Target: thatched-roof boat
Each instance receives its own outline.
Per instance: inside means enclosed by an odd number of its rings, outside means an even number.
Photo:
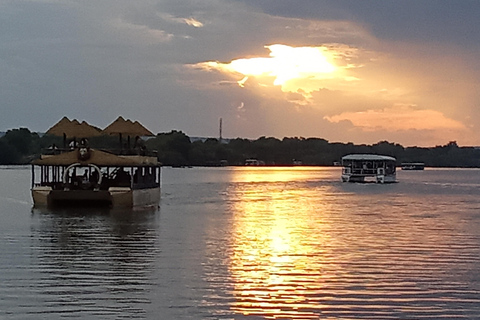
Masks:
[[[90,148],[86,139],[82,139],[80,144],[72,145],[71,149],[60,150],[58,154],[44,155],[32,162],[32,195],[35,206],[74,205],[104,205],[112,207],[134,207],[157,206],[160,199],[160,165],[156,157],[146,156],[145,152],[129,155],[121,155]],[[80,137],[85,138],[106,133],[84,122],[72,121],[65,117],[61,121],[51,128],[47,133],[72,137]],[[149,132],[141,131],[138,123],[137,131],[132,133],[145,135]]]

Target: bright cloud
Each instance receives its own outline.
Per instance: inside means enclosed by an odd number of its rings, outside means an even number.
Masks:
[[[204,26],[203,23],[193,18],[184,18],[184,22],[189,25],[195,27],[200,28],[198,27],[202,27]]]
[[[252,75],[257,76],[263,75],[275,77],[274,85],[284,85],[287,81],[298,78],[322,77],[335,71],[336,69],[334,65],[328,61],[325,48],[321,47],[299,47],[297,48],[278,44],[266,46],[271,52],[269,58],[251,58],[234,60],[229,64],[229,68],[233,71],[239,72],[246,76]]]
[[[451,107],[459,102],[459,94],[462,90],[447,85],[440,93],[433,95],[423,94],[443,84],[441,70],[454,68],[455,64],[442,63],[441,68],[427,59],[407,59],[391,53],[384,47],[380,47],[375,50],[349,46],[345,44],[334,43],[326,45],[297,47],[280,44],[265,46],[270,52],[269,57],[255,56],[236,59],[226,63],[211,61],[192,65],[198,69],[208,71],[218,71],[231,79],[228,83],[237,85],[260,99],[268,99],[272,102],[264,107],[273,110],[282,100],[292,109],[288,112],[302,114],[302,108],[307,108],[316,114],[319,121],[323,120],[329,124],[340,127],[348,122],[357,133],[364,133],[365,137],[377,132],[381,135],[404,134],[408,131],[436,137],[440,140],[447,133],[453,139],[468,136],[471,129]],[[413,53],[404,48],[404,54],[413,57]]]
[[[388,108],[381,110],[370,110],[362,112],[346,112],[330,117],[326,116],[325,119],[331,122],[337,123],[341,121],[350,121],[354,126],[359,127],[365,131],[372,131],[383,130],[392,132],[406,130],[436,130],[440,129],[459,130],[467,129],[462,123],[446,117],[441,112],[434,110],[417,110],[409,106],[396,106],[398,107]]]
[[[294,92],[301,91],[307,93],[317,90],[322,86],[317,82],[338,78],[342,79],[349,82],[355,78],[344,74],[345,70],[353,66],[337,64],[337,60],[345,56],[326,46],[308,47],[296,47],[280,44],[275,44],[264,47],[270,50],[269,57],[257,57],[243,58],[234,60],[229,63],[222,63],[213,61],[200,63],[193,66],[206,70],[216,70],[233,75],[238,74],[242,76],[238,82],[240,86],[243,86],[249,77],[255,77],[260,84],[270,84],[276,86],[281,86],[283,92]]]
[[[182,24],[186,24],[190,26],[192,26],[196,28],[200,28],[204,26],[204,24],[196,18],[192,17],[184,18],[186,17],[176,17],[170,14],[162,13],[158,13],[157,16],[164,20]]]

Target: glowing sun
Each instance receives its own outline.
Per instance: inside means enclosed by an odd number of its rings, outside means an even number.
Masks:
[[[295,91],[300,87],[299,82],[311,82],[317,80],[330,79],[337,68],[332,62],[335,58],[326,47],[295,47],[279,44],[275,44],[264,47],[270,50],[269,57],[258,57],[244,58],[233,60],[229,63],[223,63],[210,61],[198,64],[195,66],[205,69],[213,69],[232,74],[239,74],[243,76],[241,80],[237,81],[238,85],[243,86],[249,77],[254,77],[259,80],[263,78],[273,79],[273,85],[282,86],[283,91]],[[288,88],[290,83],[295,82],[294,88]],[[301,88],[305,91],[312,91],[307,89]]]
[[[270,76],[275,77],[274,85],[283,85],[288,81],[293,79],[317,77],[322,74],[328,74],[334,72],[336,69],[334,65],[328,61],[324,48],[320,47],[292,47],[279,44],[266,46],[270,51],[270,58],[262,57],[233,60],[229,65],[230,70],[236,72],[243,74],[245,76]]]

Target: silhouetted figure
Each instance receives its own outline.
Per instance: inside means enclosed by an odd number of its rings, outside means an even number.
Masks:
[[[136,136],[135,139],[134,148],[136,151],[138,155],[142,155],[142,156],[146,154],[146,147],[144,142],[141,138],[140,136]]]

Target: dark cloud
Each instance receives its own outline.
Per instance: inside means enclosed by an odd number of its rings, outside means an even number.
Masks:
[[[287,0],[267,0],[263,1],[249,0],[235,0],[249,5],[271,15],[300,18],[326,20],[342,20],[355,21],[368,27],[376,37],[384,39],[436,42],[443,42],[448,41],[459,45],[478,48],[480,37],[478,30],[478,20],[480,16],[480,2],[476,0],[467,0],[463,1],[453,0],[438,1],[434,0],[404,0],[400,1],[394,0],[379,1],[375,0],[360,1],[356,0],[337,0],[333,1],[321,0],[304,0],[299,2]]]
[[[374,139],[374,132],[365,133],[347,121],[332,123],[323,118],[344,112],[388,108],[393,103],[390,99],[403,98],[410,105],[417,103],[418,107],[439,110],[445,117],[471,124],[473,132],[480,118],[477,108],[480,65],[477,61],[480,34],[476,27],[480,3],[475,1],[372,1],[342,0],[334,1],[304,0],[298,2],[277,0],[207,0],[203,1],[151,0],[26,0],[0,1],[0,131],[22,126],[43,132],[63,116],[85,120],[103,128],[120,115],[140,121],[155,133],[177,129],[194,136],[216,136],[218,132],[218,118],[223,117],[224,137],[295,136],[319,136],[331,140]],[[293,47],[325,45],[341,55],[341,66],[355,81],[322,80],[312,84],[314,88],[310,98],[305,92],[292,90],[285,94],[280,87],[240,75],[190,68],[207,61],[219,61],[227,64],[237,58],[268,57],[271,52],[264,46],[282,44]],[[357,83],[369,83],[353,94],[347,91]],[[246,81],[243,89],[237,84],[243,77]],[[396,133],[388,132],[388,138],[397,139]],[[329,86],[336,81],[336,87]]]

